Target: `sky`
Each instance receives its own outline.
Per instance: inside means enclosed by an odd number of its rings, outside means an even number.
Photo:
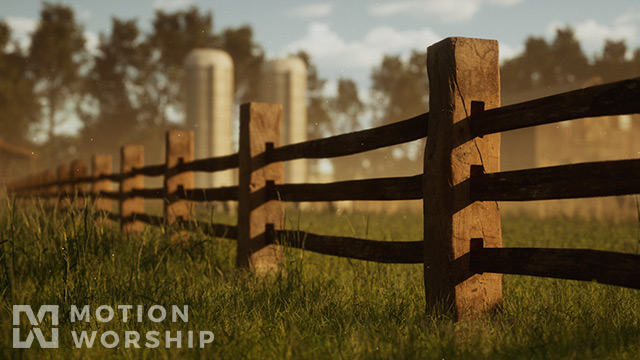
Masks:
[[[109,34],[112,16],[122,19],[137,19],[142,31],[149,31],[155,10],[171,12],[196,6],[203,11],[212,11],[215,32],[221,32],[224,28],[251,25],[257,42],[261,45],[269,58],[282,57],[302,49],[310,53],[321,77],[328,80],[327,93],[335,92],[335,85],[339,77],[354,79],[359,86],[361,96],[366,100],[371,69],[380,64],[384,53],[407,56],[414,49],[424,50],[430,45],[446,37],[459,36],[495,39],[500,42],[501,62],[520,53],[528,36],[543,37],[550,41],[554,38],[556,28],[568,25],[573,28],[585,51],[590,57],[599,54],[606,39],[626,40],[630,51],[640,47],[640,1],[636,0],[552,0],[431,0],[361,1],[225,0],[64,0],[59,2],[70,6],[74,9],[77,21],[83,24],[88,47],[94,52],[100,33]],[[24,46],[28,45],[28,34],[36,27],[42,2],[38,0],[0,0],[0,17],[12,27],[14,37]]]
[[[328,79],[331,87],[339,77],[356,79],[362,91],[368,88],[371,68],[379,64],[384,53],[408,55],[412,49],[424,50],[428,45],[450,36],[461,36],[496,39],[500,42],[501,59],[505,60],[520,53],[528,36],[537,36],[552,40],[557,27],[568,25],[573,27],[587,55],[599,54],[606,39],[625,39],[631,50],[640,47],[640,1],[622,0],[595,1],[591,0],[440,0],[352,1],[234,0],[99,0],[67,0],[59,2],[73,7],[78,21],[84,25],[88,46],[95,48],[100,33],[109,33],[112,16],[127,20],[135,18],[142,29],[149,31],[155,10],[173,11],[196,6],[202,10],[213,12],[214,32],[247,24],[252,27],[257,41],[264,49],[269,58],[285,56],[302,48],[310,53],[319,70],[320,76]],[[42,1],[30,0],[0,0],[0,18],[8,22],[14,31],[14,36],[24,45],[28,44],[27,35],[36,26]]]

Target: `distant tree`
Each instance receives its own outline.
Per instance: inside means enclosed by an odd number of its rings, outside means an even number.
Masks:
[[[366,107],[359,97],[357,85],[353,80],[340,78],[337,84],[337,92],[335,98],[330,99],[328,103],[331,120],[329,123],[329,127],[332,134],[342,134],[351,132],[361,130],[361,118],[366,111]],[[335,178],[338,180],[354,179],[364,174],[363,162],[367,162],[368,154],[360,154],[355,156],[350,156],[340,157],[332,159],[333,166],[336,171]]]
[[[8,50],[11,39],[10,27],[4,22],[0,21],[0,138],[19,144],[27,143],[26,136],[30,125],[36,122],[39,118],[40,106],[34,92],[34,84],[27,72],[27,58],[20,50],[18,46],[13,46],[11,51]]]
[[[553,57],[554,73],[557,84],[562,84],[573,83],[579,81],[584,81],[592,75],[588,59],[582,50],[579,42],[575,37],[573,29],[569,27],[564,28],[558,28],[556,31],[556,37],[550,47],[550,50]]]
[[[213,21],[211,12],[202,14],[195,6],[188,10],[169,13],[160,10],[156,12],[152,24],[152,31],[143,45],[149,55],[144,77],[146,99],[142,99],[143,106],[150,115],[147,125],[156,125],[163,128],[167,126],[167,115],[170,108],[179,113],[182,106],[183,64],[188,53],[195,48],[217,47],[219,39],[213,32]]]
[[[329,101],[324,94],[324,89],[326,85],[326,80],[319,77],[318,71],[309,54],[304,51],[299,51],[296,55],[304,61],[307,67],[307,99],[308,133],[311,138],[317,138],[329,135],[332,131],[328,105]]]
[[[555,83],[553,59],[550,47],[543,38],[529,37],[526,41],[524,53],[514,58],[505,61],[501,67],[501,77],[503,89],[507,91],[524,91],[535,88],[549,86]]]
[[[82,80],[81,71],[87,60],[87,54],[85,50],[85,42],[81,25],[76,22],[73,10],[69,7],[59,4],[52,4],[44,2],[40,15],[40,20],[31,37],[31,42],[28,55],[29,71],[35,82],[35,87],[39,100],[43,105],[48,140],[52,145],[55,140],[55,129],[67,116],[61,112],[73,97],[78,97]]]
[[[601,77],[604,82],[608,82],[620,80],[634,76],[634,68],[633,59],[627,60],[625,56],[627,52],[627,46],[624,40],[616,41],[606,39],[601,56],[597,57],[594,66],[594,70],[597,75]]]
[[[428,98],[429,94],[428,79],[426,71],[426,53],[414,50],[408,59],[404,60],[399,56],[384,55],[380,66],[373,68],[371,76],[372,81],[371,94],[374,125],[379,126],[407,119],[428,111]],[[423,146],[415,146],[415,144],[406,144],[398,147],[381,149],[368,153],[368,171],[374,174],[414,174],[419,172],[422,166],[421,162],[416,160],[422,158],[418,154]]]
[[[133,133],[138,127],[145,115],[141,100],[144,96],[144,73],[147,66],[148,53],[146,48],[141,46],[140,30],[134,20],[125,21],[113,18],[111,28],[111,34],[107,35],[101,34],[98,52],[93,61],[93,66],[86,79],[86,89],[91,101],[88,111],[84,112],[82,117],[85,124],[83,135],[93,147],[103,148],[107,145],[115,143],[120,144],[131,140]]]
[[[374,68],[371,75],[372,85],[371,91],[372,95],[375,125],[382,125],[406,119],[428,111],[428,79],[426,71],[426,53],[413,50],[408,60],[404,61],[400,56],[385,55],[380,65]]]
[[[543,38],[529,37],[526,42],[524,52],[518,56],[504,62],[501,68],[501,80],[503,91],[513,92],[552,87],[558,85],[566,85],[573,84],[577,87],[593,75],[592,68],[578,41],[570,27],[557,29],[555,39],[549,44]]]
[[[366,109],[365,105],[360,99],[356,83],[350,79],[339,78],[338,80],[336,97],[330,101],[330,112],[332,117],[331,126],[331,132],[334,134],[346,133],[358,130],[360,123],[360,118],[364,113]]]
[[[226,28],[221,35],[221,48],[228,52],[234,61],[234,78],[236,98],[241,103],[255,101],[258,95],[258,87],[255,85],[259,82],[260,72],[264,58],[264,52],[260,46],[254,41],[253,34],[253,30],[248,26],[244,26],[237,28]]]

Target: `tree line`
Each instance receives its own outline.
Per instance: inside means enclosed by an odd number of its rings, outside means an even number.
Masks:
[[[217,48],[227,51],[234,61],[235,96],[238,103],[255,100],[261,65],[265,60],[264,49],[255,40],[251,26],[230,27],[215,33],[212,12],[201,12],[197,7],[173,12],[155,11],[150,32],[142,32],[136,20],[111,19],[110,33],[100,33],[97,51],[90,53],[86,48],[83,25],[78,22],[71,7],[44,2],[28,48],[20,47],[5,22],[0,21],[0,137],[19,144],[35,146],[30,140],[36,132],[47,141],[39,145],[46,163],[66,161],[77,152],[90,153],[132,142],[153,146],[161,141],[165,129],[171,126],[170,118],[179,118],[183,111],[183,61],[190,50],[201,47]],[[335,97],[326,97],[326,80],[320,76],[309,54],[302,52],[297,53],[308,65],[308,109],[310,137],[319,137],[361,129],[365,117],[369,126],[381,125],[418,115],[428,109],[428,83],[426,71],[426,52],[414,50],[408,57],[387,54],[371,72],[370,104],[362,102],[356,82],[347,78],[338,79]],[[504,62],[501,67],[503,91],[521,92],[560,85],[579,85],[592,78],[606,82],[640,75],[640,48],[630,58],[624,41],[607,40],[600,54],[592,58],[585,55],[571,28],[558,29],[555,38],[549,42],[543,38],[529,37],[521,54]],[[338,159],[359,173],[387,171],[404,173],[419,169],[417,147],[406,146],[389,151],[380,150],[360,160]],[[55,132],[61,123],[73,115],[83,123],[79,136],[61,136]],[[385,163],[376,160],[382,157],[392,157],[394,161]]]

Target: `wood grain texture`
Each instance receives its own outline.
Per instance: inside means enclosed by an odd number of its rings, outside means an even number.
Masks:
[[[512,105],[486,111],[469,118],[472,135],[479,136],[539,125],[575,119],[600,116],[640,113],[640,77],[586,88]]]
[[[405,200],[422,199],[423,195],[422,184],[423,178],[422,174],[414,176],[406,177],[382,178],[361,180],[345,181],[323,184],[296,184],[276,185],[270,195],[270,199],[295,202],[339,201],[340,200]]]
[[[415,117],[385,126],[314,140],[283,146],[275,149],[268,154],[269,162],[285,161],[304,158],[311,159],[329,158],[356,154],[384,147],[405,143],[426,137],[429,114],[425,113]]]
[[[474,200],[521,201],[611,196],[634,194],[640,194],[640,159],[628,160],[584,163],[486,174],[471,177],[471,195]]]
[[[276,230],[282,229],[284,218],[283,210],[278,202],[269,199],[265,190],[268,181],[278,185],[284,183],[284,170],[281,162],[267,164],[265,154],[268,142],[272,148],[276,148],[280,145],[282,117],[282,105],[255,103],[241,104],[240,113],[239,179],[238,196],[239,201],[238,212],[238,239],[237,262],[238,266],[247,266],[258,274],[264,274],[279,269],[282,256],[282,250],[280,246],[268,243],[266,237],[266,223],[274,224]]]
[[[80,179],[84,179],[88,177],[88,164],[83,159],[77,159],[71,162],[70,168],[71,174],[70,172],[71,179],[76,181],[73,185],[72,189],[72,193],[78,195],[83,195],[89,191],[88,183],[77,181]],[[83,196],[78,196],[75,202],[75,206],[82,208],[85,202]]]
[[[120,183],[120,193],[119,210],[121,218],[121,231],[126,234],[129,233],[141,233],[144,229],[144,223],[132,217],[132,214],[139,213],[144,213],[145,209],[144,199],[141,197],[126,197],[124,195],[136,189],[144,189],[144,177],[141,175],[135,175],[130,177],[123,177]],[[140,168],[144,166],[144,147],[141,145],[126,145],[121,147],[121,173],[125,174],[129,172],[134,168]]]
[[[111,211],[112,207],[112,203],[111,199],[101,196],[103,193],[112,191],[112,181],[107,179],[99,179],[103,176],[107,176],[112,174],[112,155],[94,155],[92,158],[92,178],[94,179],[91,183],[91,193],[96,196],[94,203],[94,207],[96,211]]]
[[[596,281],[600,283],[640,289],[640,255],[591,250],[587,249],[555,249],[533,248],[479,248],[471,251],[471,264],[472,270],[479,273],[486,272],[535,276],[588,281]]]
[[[194,135],[192,131],[184,130],[169,130],[166,134],[166,169],[172,169],[180,164],[193,161],[194,153]],[[193,210],[193,202],[174,196],[167,196],[164,203],[164,215],[167,223],[172,224],[179,218],[183,220],[187,220],[191,217]],[[194,187],[194,179],[193,172],[189,171],[179,173],[167,174],[164,179],[164,194],[172,194],[178,192],[183,192]]]
[[[275,231],[276,241],[283,245],[323,254],[382,263],[397,263],[410,264],[423,263],[423,241],[401,242],[378,241],[354,238],[350,237],[328,236],[320,235],[307,232],[291,230]]]
[[[174,171],[178,172],[189,171],[214,172],[226,170],[236,168],[238,167],[238,153],[225,156],[201,159],[196,160],[179,164],[174,167]]]
[[[467,120],[472,110],[479,111],[483,106],[471,105],[475,101],[484,101],[484,108],[489,109],[500,106],[500,91],[497,41],[463,38],[448,38],[428,48],[427,65],[430,88],[430,116],[424,160],[424,260],[426,300],[428,309],[450,308],[460,318],[481,314],[501,305],[502,299],[501,278],[499,274],[475,274],[469,270],[469,242],[471,238],[484,238],[489,246],[500,247],[502,243],[499,207],[497,202],[472,202],[469,195],[468,181],[472,165],[480,165],[492,172],[499,171],[500,134],[474,138],[470,133]]]
[[[179,197],[193,201],[203,202],[216,201],[223,201],[238,200],[238,186],[228,186],[230,187],[208,188],[203,188],[189,189],[182,193],[176,193],[175,195]]]

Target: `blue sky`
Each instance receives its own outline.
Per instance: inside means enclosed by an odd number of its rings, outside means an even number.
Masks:
[[[205,11],[212,10],[215,31],[247,24],[252,26],[257,40],[264,48],[269,57],[278,57],[303,49],[309,52],[317,65],[321,76],[330,79],[329,90],[338,77],[354,78],[366,91],[371,67],[379,64],[383,53],[407,54],[413,49],[423,49],[442,38],[450,36],[463,36],[498,39],[503,60],[519,53],[526,38],[531,35],[553,38],[554,28],[568,24],[573,27],[586,52],[591,55],[599,53],[606,38],[625,39],[632,50],[640,46],[640,1],[620,0],[595,1],[591,0],[535,1],[529,0],[408,0],[371,2],[358,0],[346,1],[303,1],[281,0],[256,1],[240,0],[229,1],[179,0],[67,0],[61,2],[74,8],[78,21],[84,25],[89,46],[95,46],[99,33],[108,33],[112,16],[126,19],[137,18],[141,28],[148,30],[155,9],[173,11],[194,5]],[[12,26],[16,38],[22,39],[36,25],[42,1],[25,0],[21,1],[0,0],[0,16]]]

